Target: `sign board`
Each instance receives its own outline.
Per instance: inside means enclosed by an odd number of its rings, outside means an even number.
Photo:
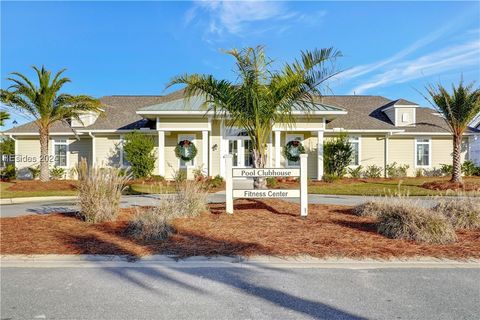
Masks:
[[[261,169],[253,168],[233,168],[233,177],[291,177],[300,177],[300,168],[295,168],[291,169],[291,168],[282,169],[276,168],[265,168]]]
[[[307,154],[300,154],[300,168],[233,168],[233,159],[232,155],[225,155],[226,181],[226,213],[233,214],[233,198],[240,198],[300,198],[300,202],[301,210],[300,214],[303,218],[308,215],[307,174]],[[233,190],[233,178],[238,178],[240,177],[244,178],[273,177],[300,177],[300,189],[241,189]]]
[[[254,190],[248,189],[241,189],[239,190],[233,190],[233,197],[236,198],[296,198],[300,197],[300,190],[296,189],[252,189]]]

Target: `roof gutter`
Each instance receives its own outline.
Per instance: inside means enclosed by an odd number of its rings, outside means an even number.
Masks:
[[[186,110],[184,111],[137,111],[136,113],[139,115],[187,115],[185,116],[194,115],[214,115],[214,112],[210,111],[190,111]],[[348,113],[347,111],[342,111],[313,111],[309,112],[301,111],[292,111],[292,115],[344,115]]]

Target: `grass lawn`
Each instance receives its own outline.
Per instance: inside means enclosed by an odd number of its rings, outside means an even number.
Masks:
[[[54,196],[73,196],[77,194],[73,182],[65,180],[59,181],[50,181],[43,184],[38,181],[5,182],[0,182],[0,198],[4,199],[5,198],[33,197]]]
[[[177,232],[165,241],[155,240],[143,242],[128,236],[125,231],[129,221],[133,215],[133,209],[124,209],[116,221],[94,224],[83,222],[73,214],[32,215],[13,218],[0,218],[1,241],[0,248],[1,254],[117,254],[130,255],[135,257],[152,254],[170,254],[182,257],[202,255],[210,256],[221,255],[239,255],[250,256],[255,255],[337,257],[388,259],[392,257],[413,257],[424,256],[455,259],[480,258],[480,230],[463,230],[457,232],[458,239],[457,243],[446,245],[432,245],[418,244],[411,241],[389,239],[377,233],[375,219],[370,217],[359,217],[351,214],[351,207],[341,206],[309,205],[309,216],[305,219],[299,218],[299,205],[279,200],[249,200],[241,199],[234,202],[235,213],[231,215],[225,214],[225,204],[210,204],[210,211],[193,218],[180,218],[172,221]]]
[[[316,182],[312,182],[309,186],[309,193],[324,194],[349,195],[363,195],[367,196],[374,195],[387,195],[397,193],[399,191],[403,194],[408,194],[412,196],[431,196],[436,195],[455,194],[451,191],[443,191],[429,190],[420,186],[424,183],[434,181],[448,181],[450,177],[421,177],[417,178],[411,177],[413,178],[393,179],[344,179],[332,183]],[[463,180],[468,183],[472,183],[480,186],[480,177],[468,177]]]
[[[127,193],[130,194],[154,194],[171,193],[175,192],[175,187],[173,183],[168,185],[156,184],[152,184],[132,183],[134,184],[130,184],[128,190],[127,188]]]

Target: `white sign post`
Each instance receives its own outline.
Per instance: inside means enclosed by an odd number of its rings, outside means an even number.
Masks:
[[[225,160],[226,177],[226,211],[229,215],[233,213],[233,198],[300,198],[301,209],[300,214],[302,217],[306,217],[308,213],[307,164],[308,154],[300,154],[300,168],[287,168],[283,169],[277,168],[265,168],[261,169],[255,168],[233,168],[233,156],[230,154],[224,156]],[[233,178],[244,177],[251,178],[262,177],[266,178],[271,177],[300,177],[300,189],[233,189]]]

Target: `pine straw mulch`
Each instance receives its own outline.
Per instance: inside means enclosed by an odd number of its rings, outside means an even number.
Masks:
[[[116,222],[88,224],[80,220],[73,214],[32,215],[14,218],[0,218],[1,238],[0,252],[6,254],[124,254],[136,257],[155,253],[172,254],[181,257],[200,255],[242,255],[246,256],[257,255],[292,256],[306,255],[322,257],[380,258],[425,256],[457,259],[480,258],[480,231],[458,231],[458,242],[450,245],[422,245],[409,241],[389,239],[376,233],[375,220],[369,217],[357,217],[351,213],[351,207],[342,206],[310,205],[308,218],[303,219],[298,216],[299,205],[277,200],[235,200],[235,212],[232,216],[225,214],[225,204],[212,204],[209,212],[195,218],[176,219],[173,223],[178,232],[165,241],[139,242],[125,235],[125,229],[133,214],[132,210],[123,210]]]
[[[444,191],[450,190],[455,191],[480,191],[480,183],[476,182],[477,181],[473,182],[455,183],[450,181],[434,181],[430,182],[427,182],[421,185],[421,187],[427,189],[431,190]]]
[[[77,181],[71,180],[53,180],[45,182],[38,180],[26,180],[22,181],[16,180],[17,181],[12,181],[12,185],[8,187],[9,192],[10,191],[61,191],[76,190]]]

